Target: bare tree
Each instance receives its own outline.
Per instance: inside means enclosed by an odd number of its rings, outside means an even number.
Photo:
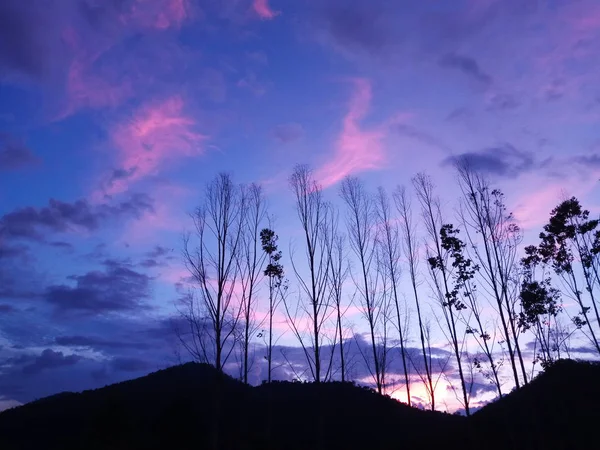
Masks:
[[[391,279],[380,274],[385,271],[387,260],[387,254],[383,246],[376,244],[380,241],[377,240],[375,246],[375,268],[379,282],[377,282],[373,295],[375,306],[379,311],[377,350],[377,358],[379,363],[381,378],[382,393],[386,393],[390,383],[388,380],[388,367],[390,362],[391,340],[390,336],[392,327],[394,314],[393,309],[392,290],[390,285]]]
[[[283,284],[284,271],[281,262],[282,254],[277,245],[278,237],[273,230],[266,228],[260,232],[262,248],[265,253],[268,257],[268,263],[263,274],[269,278],[269,289],[268,334],[267,353],[268,377],[267,381],[271,383],[272,371],[273,329],[273,320],[276,308],[280,300],[284,295],[283,291],[287,289]]]
[[[303,234],[305,255],[307,263],[307,274],[303,271],[295,260],[294,252],[290,250],[291,264],[300,285],[300,291],[298,301],[294,309],[289,301],[284,301],[284,305],[292,331],[299,341],[307,361],[308,369],[313,380],[318,383],[328,378],[329,370],[323,367],[322,354],[324,325],[331,315],[330,306],[330,296],[328,292],[328,259],[326,238],[329,234],[327,230],[330,207],[323,199],[322,190],[315,180],[311,171],[307,166],[299,165],[294,170],[290,178],[290,185],[295,197],[297,213]],[[299,313],[307,317],[310,330],[306,330],[300,323]]]
[[[421,207],[425,228],[429,238],[427,242],[427,257],[436,297],[442,309],[447,328],[449,340],[452,347],[457,364],[462,391],[466,415],[470,415],[469,402],[469,392],[465,380],[461,350],[462,345],[457,326],[458,316],[465,305],[459,298],[455,288],[451,285],[452,269],[448,262],[450,250],[444,241],[448,237],[452,236],[452,229],[447,229],[442,220],[440,201],[434,194],[434,187],[430,177],[421,173],[412,179]]]
[[[396,326],[398,334],[408,405],[411,406],[410,383],[405,345],[406,341],[407,330],[405,329],[407,321],[402,318],[398,288],[400,277],[400,234],[397,222],[391,217],[389,197],[383,188],[379,187],[377,192],[376,203],[376,214],[380,229],[380,235],[379,244],[381,248],[380,268],[389,281],[391,293],[391,299],[395,309],[396,317]]]
[[[237,290],[240,279],[240,257],[242,250],[245,230],[246,210],[246,198],[241,187],[233,183],[229,174],[221,173],[208,183],[205,189],[202,202],[193,216],[196,231],[195,236],[197,241],[194,246],[191,234],[184,236],[183,256],[187,268],[196,285],[196,289],[190,292],[180,313],[186,328],[176,330],[180,342],[193,358],[199,361],[212,363],[216,368],[214,388],[209,402],[211,410],[210,440],[212,449],[219,449],[223,428],[222,384],[224,368],[236,346],[239,322],[243,315],[243,303],[239,297]]]
[[[228,174],[222,173],[215,177],[206,187],[203,200],[193,216],[196,232],[197,245],[192,245],[190,233],[184,237],[184,262],[198,288],[189,295],[184,308],[180,312],[186,325],[186,330],[178,330],[178,336],[181,343],[195,360],[212,363],[221,373],[235,347],[234,338],[241,314],[241,303],[236,297],[236,287],[239,281],[240,273],[238,263],[243,240],[245,213],[245,199],[239,186],[235,185]]]
[[[498,190],[491,189],[487,180],[473,169],[467,160],[459,160],[456,164],[460,186],[464,198],[461,206],[460,217],[467,235],[473,255],[481,269],[480,274],[486,290],[492,298],[499,316],[504,340],[508,349],[515,385],[518,389],[520,383],[517,364],[519,364],[524,383],[527,383],[527,375],[518,339],[517,315],[513,306],[518,301],[518,286],[513,286],[518,280],[517,250],[522,238],[519,228],[514,222],[512,214],[507,214],[503,199],[503,194]]]
[[[497,324],[493,320],[491,326],[484,316],[482,307],[478,299],[476,286],[468,279],[465,283],[466,293],[465,298],[468,303],[472,318],[475,322],[475,326],[465,323],[467,334],[473,337],[479,348],[483,357],[476,355],[472,357],[472,362],[479,372],[495,386],[499,397],[502,397],[502,384],[500,380],[500,369],[502,364],[502,360],[498,360],[494,354]],[[488,369],[485,368],[486,364],[486,360]]]
[[[357,177],[346,177],[342,182],[340,194],[347,206],[347,225],[350,245],[358,261],[358,275],[352,277],[357,289],[359,300],[368,325],[372,350],[372,358],[367,358],[366,362],[372,372],[378,392],[382,394],[384,386],[384,378],[383,356],[378,350],[378,334],[380,327],[385,321],[382,309],[384,298],[377,295],[377,285],[380,278],[375,266],[377,231],[374,223],[375,213],[373,200],[365,190],[363,185]]]
[[[429,398],[432,410],[435,410],[435,392],[431,362],[432,362],[431,347],[428,343],[429,341],[429,334],[428,327],[424,320],[418,287],[418,267],[419,261],[418,248],[410,201],[404,187],[398,186],[394,193],[394,199],[397,210],[400,216],[400,224],[402,232],[404,254],[407,262],[417,314],[419,329],[419,335],[423,360],[424,376],[419,373],[425,385]]]
[[[246,207],[244,211],[241,246],[239,253],[240,281],[242,292],[242,305],[243,333],[240,340],[241,350],[241,368],[243,382],[248,384],[248,374],[252,363],[250,345],[252,339],[260,325],[255,322],[256,300],[258,285],[263,274],[263,269],[267,255],[260,250],[261,243],[260,230],[266,216],[266,206],[262,188],[255,183],[243,188],[244,202]]]
[[[336,212],[332,210],[330,216],[330,225],[327,231],[331,234],[326,240],[329,271],[329,279],[330,293],[335,311],[336,329],[339,351],[341,378],[342,383],[346,381],[347,374],[345,352],[345,338],[344,333],[343,318],[346,309],[342,303],[343,285],[348,276],[349,268],[344,248],[345,246],[345,236],[338,231],[338,216]]]

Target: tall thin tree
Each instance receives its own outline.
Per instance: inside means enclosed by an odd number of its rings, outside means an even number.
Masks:
[[[473,169],[468,160],[456,160],[459,184],[463,194],[463,200],[459,214],[470,245],[470,250],[481,269],[479,272],[485,288],[492,298],[499,315],[503,336],[508,349],[515,386],[520,387],[518,368],[519,366],[525,384],[528,380],[518,338],[517,315],[513,307],[517,300],[518,286],[512,286],[518,278],[517,250],[523,237],[511,214],[506,212],[502,191],[491,188],[487,179]]]
[[[340,364],[341,381],[345,383],[347,376],[345,339],[343,319],[346,309],[343,303],[343,287],[348,275],[349,269],[347,258],[345,252],[345,236],[338,230],[338,215],[336,211],[331,211],[330,218],[330,225],[327,231],[331,234],[326,240],[328,258],[330,294],[332,298],[332,303],[335,309],[336,330],[337,336]]]
[[[356,286],[362,309],[368,325],[372,350],[372,358],[367,358],[368,366],[372,365],[372,373],[378,392],[382,394],[384,386],[384,374],[383,355],[378,348],[378,330],[385,320],[383,313],[383,298],[377,298],[377,284],[380,276],[375,267],[377,232],[374,221],[375,217],[374,203],[372,198],[366,191],[362,182],[357,177],[346,177],[342,182],[340,194],[347,206],[347,225],[350,245],[358,261],[358,274],[352,276]]]
[[[197,244],[192,243],[191,235],[185,235],[183,253],[186,266],[198,288],[188,298],[184,309],[180,311],[187,328],[178,330],[179,341],[195,360],[212,363],[221,373],[235,346],[234,340],[241,315],[241,303],[237,297],[236,287],[239,282],[240,272],[238,262],[242,245],[244,229],[245,199],[239,186],[234,184],[229,174],[220,173],[205,187],[203,200],[193,217],[195,223]]]
[[[402,309],[406,310],[406,308],[401,308],[398,287],[400,280],[400,234],[398,224],[391,216],[391,210],[389,198],[385,190],[380,186],[377,192],[375,209],[380,233],[379,244],[381,248],[381,269],[389,281],[391,294],[391,299],[395,310],[396,318],[396,325],[403,368],[408,405],[411,406],[410,381],[407,359],[407,353],[405,348],[407,332],[406,327],[406,319],[401,312]]]
[[[242,292],[243,335],[240,341],[242,352],[241,359],[242,379],[244,383],[248,383],[248,374],[252,363],[251,340],[259,326],[255,321],[256,297],[258,286],[263,273],[263,269],[267,255],[261,251],[261,240],[260,231],[266,216],[266,206],[263,192],[261,186],[253,183],[243,188],[245,206],[242,235],[242,244],[240,250],[240,281]]]
[[[432,355],[428,337],[429,333],[428,327],[424,319],[419,291],[418,272],[419,274],[419,262],[418,245],[412,212],[411,202],[406,190],[403,186],[398,186],[394,192],[394,199],[396,207],[400,217],[400,224],[402,233],[404,253],[409,272],[410,280],[416,308],[419,330],[419,336],[423,361],[424,376],[422,376],[428,396],[430,401],[431,409],[435,411],[435,392],[432,365]]]
[[[462,354],[462,345],[457,326],[458,320],[457,316],[465,305],[458,300],[451,285],[451,267],[448,262],[449,250],[443,242],[448,235],[444,229],[439,198],[434,193],[434,186],[429,176],[420,173],[412,180],[421,206],[424,223],[429,239],[427,241],[427,258],[436,296],[442,309],[449,335],[449,340],[452,347],[457,365],[461,387],[463,404],[466,414],[470,416],[469,399],[469,393],[465,379]]]
[[[278,237],[272,229],[264,228],[260,233],[262,248],[268,258],[268,263],[264,271],[264,275],[269,279],[269,287],[268,333],[267,352],[267,380],[270,384],[272,377],[273,336],[273,321],[278,303],[278,299],[282,297],[281,292],[283,282],[284,270],[281,263],[282,253],[278,249]]]
[[[327,237],[328,218],[330,207],[324,200],[321,188],[314,178],[312,171],[306,165],[300,165],[295,167],[289,181],[294,196],[297,215],[300,222],[304,244],[304,254],[307,264],[306,271],[302,270],[297,261],[294,252],[290,252],[291,265],[300,285],[300,294],[295,308],[287,301],[283,302],[290,324],[292,331],[298,340],[303,350],[311,377],[318,384],[329,376],[328,368],[323,366],[323,356],[322,351],[324,336],[323,326],[331,315],[330,306],[330,296],[328,292],[328,263],[326,237]],[[304,330],[299,323],[298,314],[301,312],[306,315],[310,324],[310,330]]]

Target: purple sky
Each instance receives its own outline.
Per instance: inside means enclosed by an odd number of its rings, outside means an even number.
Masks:
[[[200,189],[220,170],[231,171],[239,182],[258,181],[265,187],[284,251],[298,233],[287,178],[295,163],[310,163],[329,198],[337,199],[337,183],[348,174],[359,175],[370,188],[408,184],[414,173],[425,170],[432,175],[450,212],[458,192],[449,160],[464,153],[502,188],[528,239],[534,237],[564,193],[578,196],[587,209],[600,210],[600,127],[600,3],[594,0],[368,0],[3,0],[0,4],[0,407],[61,391],[94,387],[142,374],[177,362],[169,322],[178,293],[175,285],[185,273],[180,262],[181,235],[193,226],[187,215],[198,202]],[[283,336],[282,345],[293,345],[292,336]]]

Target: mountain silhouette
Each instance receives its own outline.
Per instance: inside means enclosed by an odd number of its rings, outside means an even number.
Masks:
[[[473,449],[567,449],[586,448],[593,433],[591,426],[598,419],[600,364],[560,361],[526,386],[483,408],[470,418],[413,408],[365,388],[348,383],[320,383],[277,382],[252,387],[220,374],[211,366],[193,363],[168,368],[137,379],[79,393],[61,393],[0,413],[0,449],[24,449],[254,449],[427,449],[450,448]]]

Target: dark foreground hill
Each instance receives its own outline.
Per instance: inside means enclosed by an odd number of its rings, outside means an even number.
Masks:
[[[557,364],[524,388],[484,408],[470,418],[418,410],[351,384],[333,383],[322,384],[276,383],[253,388],[226,377],[219,377],[211,367],[192,363],[159,371],[142,378],[78,394],[66,393],[46,398],[0,414],[0,449],[174,449],[259,449],[263,450],[356,449],[436,449],[440,448],[483,449],[565,449],[591,448],[588,443],[596,441],[594,424],[599,420],[600,365],[565,361]]]

